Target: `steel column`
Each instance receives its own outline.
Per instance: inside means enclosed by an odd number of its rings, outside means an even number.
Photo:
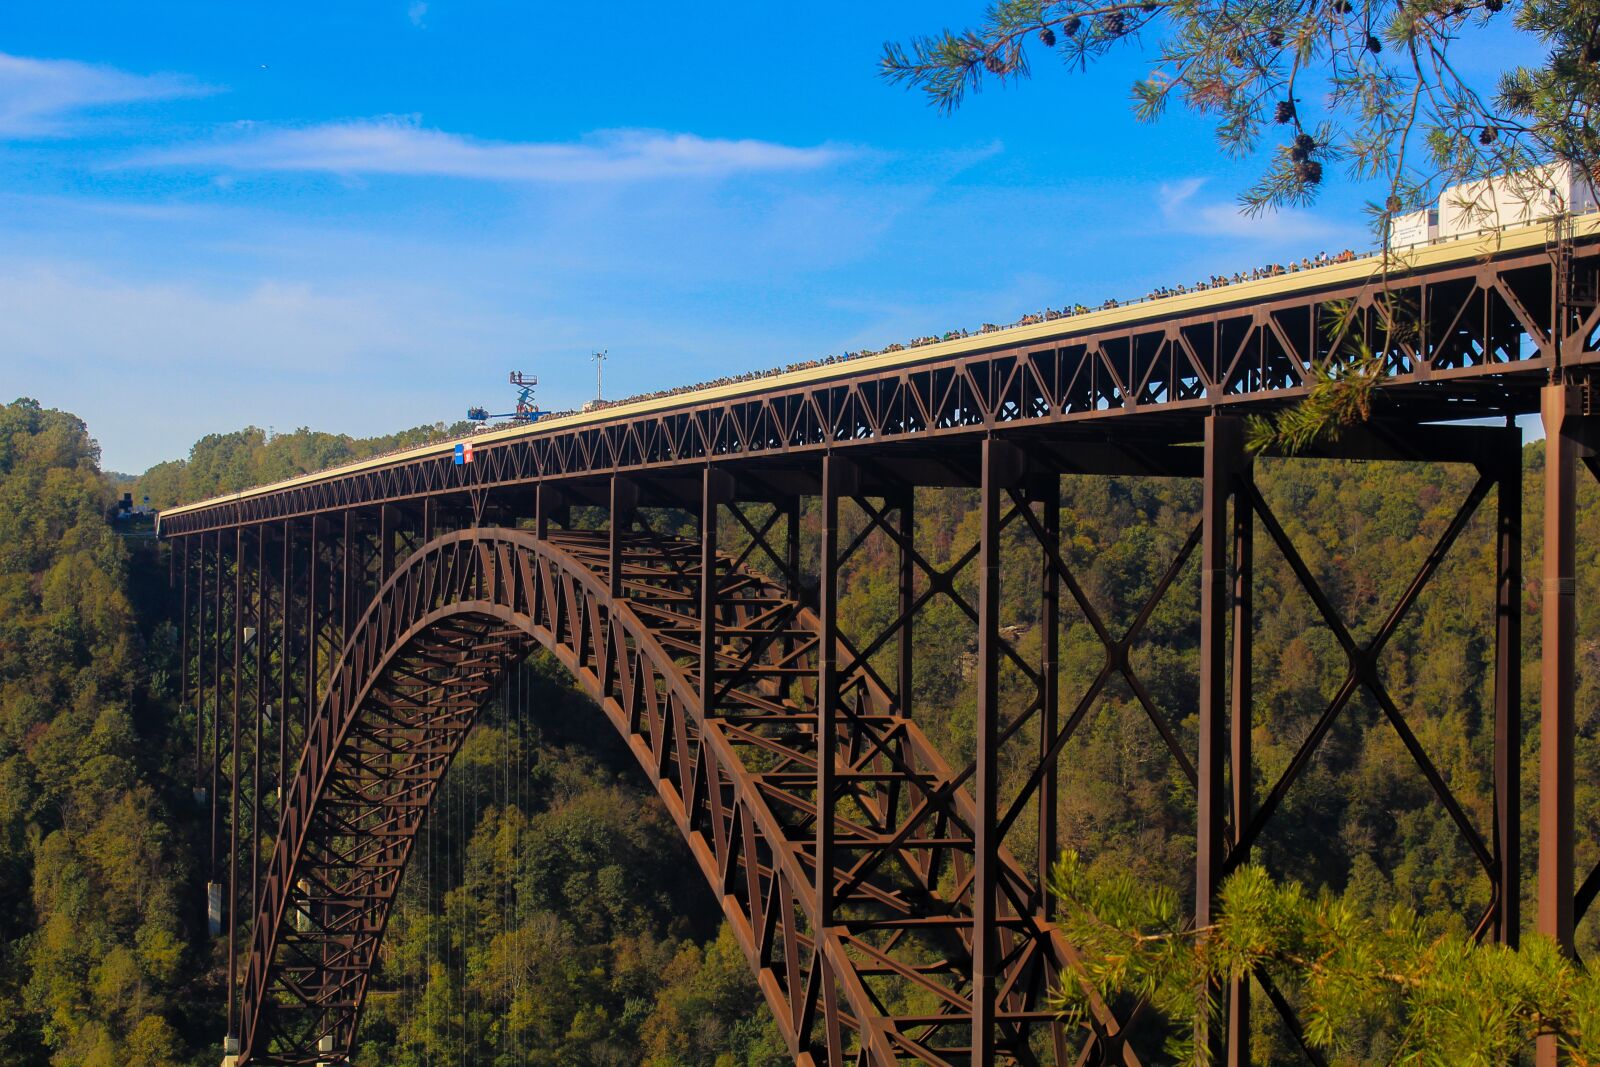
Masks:
[[[340,555],[339,593],[340,597],[339,620],[339,639],[338,646],[342,647],[351,630],[351,625],[353,614],[352,557],[354,537],[355,514],[353,510],[346,510],[343,514],[343,522]],[[334,655],[337,662],[337,648]]]
[[[786,583],[788,592],[798,600],[802,599],[801,545],[800,528],[801,502],[800,497],[796,495],[785,500],[782,506],[784,510],[786,527],[785,539]]]
[[[308,737],[317,708],[317,692],[319,668],[318,589],[320,579],[319,570],[319,516],[312,515],[309,522],[306,612],[306,640],[307,654],[303,735]]]
[[[1570,953],[1573,949],[1574,917],[1574,777],[1576,464],[1581,451],[1581,391],[1567,384],[1550,384],[1541,393],[1541,413],[1546,437],[1542,593],[1540,799],[1538,931]],[[1536,1056],[1539,1067],[1553,1067],[1559,1061],[1554,1036],[1540,1037]]]
[[[897,649],[896,681],[898,710],[901,715],[911,717],[913,713],[914,649],[915,556],[913,550],[915,525],[915,488],[906,490],[896,502],[897,514],[898,562],[898,609],[899,627]]]
[[[249,849],[251,876],[251,901],[250,914],[254,914],[259,902],[259,844],[261,833],[262,719],[265,696],[267,581],[267,560],[266,556],[267,526],[256,526],[257,548],[257,562],[255,578],[255,696],[252,731],[252,807]]]
[[[221,747],[222,655],[223,629],[223,600],[222,531],[217,531],[214,545],[214,627],[212,635],[213,671],[212,678],[210,796],[211,840],[209,873],[211,881],[216,881],[219,870],[221,846],[220,835],[221,812],[219,808]]]
[[[1232,529],[1227,523],[1229,499],[1235,495],[1238,474],[1243,462],[1243,429],[1239,419],[1213,415],[1206,419],[1202,509],[1201,564],[1198,792],[1197,809],[1195,922],[1202,928],[1214,918],[1216,894],[1227,857],[1227,792],[1226,761],[1230,745],[1227,729],[1229,648],[1228,639],[1229,604],[1228,561]]]
[[[1494,723],[1495,850],[1498,866],[1496,939],[1514,949],[1519,943],[1521,916],[1521,753],[1522,749],[1521,656],[1522,448],[1519,440],[1513,453],[1500,464],[1496,487],[1496,556]]]
[[[379,589],[393,572],[395,563],[393,516],[394,507],[388,504],[380,505],[379,534],[380,538],[379,561],[380,572],[375,586]]]
[[[238,879],[240,752],[241,728],[240,723],[243,608],[243,574],[245,567],[243,528],[236,526],[234,552],[234,592],[231,625],[233,640],[231,739],[228,894],[225,906],[225,920],[227,924],[228,995],[227,1032],[230,1037],[235,1035],[237,999],[237,923]]]
[[[733,479],[726,471],[707,466],[702,473],[700,522],[700,586],[699,591],[700,635],[700,658],[699,692],[703,713],[708,715],[713,711],[719,615],[718,534],[719,507],[733,499]]]
[[[1205,420],[1201,549],[1199,717],[1198,733],[1195,925],[1202,930],[1216,920],[1217,895],[1228,856],[1228,811],[1227,760],[1231,744],[1228,728],[1229,693],[1228,674],[1230,655],[1228,642],[1229,604],[1228,560],[1235,531],[1227,522],[1230,498],[1238,512],[1237,482],[1244,463],[1243,426],[1238,418],[1213,415]],[[1214,1019],[1199,1018],[1197,1037],[1220,1053],[1224,1047]]]
[[[637,487],[630,479],[614,476],[610,480],[609,505],[609,546],[610,592],[613,597],[623,596],[623,547],[624,536],[631,526],[638,497]]]
[[[1253,812],[1254,782],[1252,745],[1253,655],[1253,583],[1254,513],[1241,489],[1253,478],[1247,460],[1238,472],[1232,497],[1233,557],[1231,697],[1229,713],[1231,812],[1227,846],[1232,850]],[[1247,976],[1230,981],[1227,992],[1227,1067],[1247,1067],[1250,1063],[1250,1013],[1251,979]],[[1246,848],[1237,859],[1242,862],[1248,857]]]
[[[279,696],[280,702],[276,723],[279,753],[276,783],[278,815],[281,822],[285,807],[284,800],[287,787],[288,743],[288,730],[290,703],[291,578],[292,574],[292,522],[286,519],[281,526],[282,545],[281,588],[279,611]]]
[[[180,619],[180,678],[179,693],[180,704],[190,701],[189,680],[192,672],[189,657],[190,616],[190,601],[189,592],[191,567],[190,554],[190,538],[186,537],[182,539],[182,581]],[[175,557],[177,553],[177,546],[173,545],[171,549]],[[198,713],[197,707],[191,702],[190,706]],[[198,778],[198,762],[195,772]]]
[[[838,660],[838,586],[840,546],[839,499],[854,489],[853,469],[849,462],[829,452],[821,458],[821,552],[818,595],[819,639],[816,708],[816,855],[815,890],[818,906],[818,945],[833,922],[834,880],[836,863],[834,815],[837,724],[839,693]]]
[[[977,815],[974,835],[972,963],[971,988],[972,1016],[971,1056],[974,1067],[990,1067],[995,1061],[996,995],[1001,953],[998,900],[1000,861],[998,748],[1001,742],[999,676],[1002,653],[1000,631],[1001,505],[1006,489],[1016,484],[1024,461],[1013,445],[988,437],[982,443],[979,493],[978,612],[977,631],[978,657],[975,801]]]
[[[1035,491],[1042,506],[1042,523],[1045,539],[1042,556],[1041,615],[1041,697],[1038,758],[1043,767],[1038,796],[1038,881],[1040,892],[1039,910],[1047,922],[1055,919],[1056,901],[1049,888],[1050,876],[1058,854],[1059,761],[1052,754],[1053,743],[1060,729],[1060,666],[1059,661],[1061,584],[1060,573],[1054,562],[1060,555],[1060,528],[1061,506],[1060,475],[1052,473],[1046,482]]]

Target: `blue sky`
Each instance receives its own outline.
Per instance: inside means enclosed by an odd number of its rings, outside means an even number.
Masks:
[[[400,0],[257,4],[151,3],[8,4],[0,12],[0,396],[28,395],[86,418],[110,468],[131,471],[184,454],[199,435],[250,425],[370,433],[458,417],[470,403],[508,410],[507,369],[537,373],[545,407],[573,407],[593,395],[592,349],[607,348],[606,394],[621,395],[1022,314],[1046,305],[1140,294],[1155,285],[1368,241],[1359,204],[1373,192],[1335,181],[1315,209],[1248,221],[1232,203],[1260,163],[1221,158],[1206,123],[1175,113],[1153,126],[1132,119],[1127,88],[1149,62],[1132,48],[1086,76],[1036,56],[1033,82],[983,93],[949,117],[875,74],[882,41],[971,21],[978,3],[586,5]]]

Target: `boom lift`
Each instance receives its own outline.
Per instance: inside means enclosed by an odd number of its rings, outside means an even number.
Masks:
[[[510,384],[517,387],[519,391],[515,410],[510,413],[490,415],[485,407],[480,406],[468,407],[466,416],[469,421],[485,423],[492,419],[508,419],[517,424],[531,423],[550,413],[538,409],[534,396],[534,390],[538,383],[538,377],[527,375],[519,371],[511,371],[508,378]]]

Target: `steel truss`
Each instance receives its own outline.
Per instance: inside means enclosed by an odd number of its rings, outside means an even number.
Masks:
[[[350,1049],[369,971],[416,831],[450,760],[500,672],[536,642],[555,652],[628,740],[722,901],[798,1062],[948,1062],[966,1059],[976,1018],[971,973],[975,923],[993,932],[992,1044],[1016,1062],[1036,1062],[1028,1035],[1053,1024],[1041,1001],[1069,951],[1036,914],[1039,891],[1003,849],[989,848],[994,886],[987,904],[974,900],[973,830],[983,816],[912,722],[898,715],[865,664],[828,668],[818,663],[824,624],[776,587],[720,562],[712,669],[700,659],[698,546],[644,535],[560,534],[543,541],[524,531],[488,529],[443,535],[409,558],[373,601],[349,643],[306,744],[289,798],[283,832],[265,878],[241,997],[244,1063],[337,1063]],[[823,693],[830,673],[837,680],[832,715],[820,716],[797,677]],[[610,555],[620,547],[622,598],[611,598]],[[840,640],[834,660],[860,658]],[[819,794],[833,817],[818,822]]]
[[[162,517],[162,531],[175,535],[449,494],[467,494],[543,480],[661,471],[719,459],[789,456],[1051,426],[1131,436],[1165,431],[1175,419],[1192,421],[1217,408],[1262,408],[1304,396],[1314,367],[1323,365],[1353,330],[1385,358],[1385,389],[1414,421],[1493,415],[1535,409],[1537,391],[1560,366],[1592,361],[1600,319],[1594,280],[1599,244],[1583,243],[1498,256],[1484,262],[1410,273],[1401,266],[1365,281],[1187,313],[1155,303],[1144,321],[1078,333],[1064,318],[1059,337],[889,369],[844,366],[841,377],[707,404],[689,397],[678,407],[478,446],[474,463],[456,465],[448,454],[406,461]],[[1564,330],[1552,330],[1558,303],[1571,314]],[[1565,287],[1552,281],[1559,271],[1575,281]],[[1566,287],[1582,297],[1562,302]]]
[[[1074,965],[1040,878],[1058,856],[1057,810],[1072,773],[1062,757],[1114,685],[1127,688],[1195,797],[1194,917],[1208,922],[1223,878],[1250,858],[1336,722],[1358,698],[1378,708],[1485,874],[1489,907],[1469,918],[1480,936],[1514,944],[1520,925],[1520,437],[1511,429],[1417,425],[1426,418],[1524,411],[1541,395],[1546,430],[1538,928],[1565,944],[1600,890],[1600,871],[1574,872],[1575,512],[1579,463],[1600,474],[1600,422],[1581,366],[1593,360],[1600,306],[1568,300],[1545,258],[1525,255],[1398,281],[1399,293],[1422,311],[1418,333],[1391,338],[1381,418],[1314,454],[1334,458],[1468,464],[1478,477],[1404,592],[1370,636],[1339,612],[1256,485],[1239,417],[1302,394],[1305,368],[1328,354],[1320,326],[1337,296],[1357,301],[1352,327],[1380,339],[1387,305],[1363,289],[1128,327],[1120,333],[956,360],[482,449],[474,466],[404,465],[211,507],[166,524],[180,596],[183,703],[194,715],[196,788],[213,828],[208,880],[225,886],[222,914],[231,947],[229,1028],[242,1063],[347,1063],[372,965],[420,824],[477,711],[509,666],[538,645],[554,652],[627,740],[718,897],[798,1063],[1136,1063],[1142,1012],[1096,1004],[1088,1030],[1065,1032],[1046,1002]],[[1382,679],[1383,652],[1449,552],[1494,498],[1494,798],[1487,826],[1457,797]],[[1253,589],[1259,551],[1280,557],[1341,649],[1346,677],[1281,775],[1262,782],[1251,757]],[[1090,596],[1061,542],[1065,474],[1193,479],[1201,485],[1200,513],[1169,534],[1175,550],[1124,626]],[[921,731],[915,706],[918,618],[941,601],[971,625],[976,737],[972,759],[952,766]],[[1157,608],[1192,594],[1198,569],[1200,668],[1192,706],[1161,707],[1141,677],[1136,653]],[[1205,1036],[1230,1065],[1248,1064],[1252,999],[1298,1034],[1293,1005],[1264,972],[1221,992],[1226,1011]],[[975,491],[980,521],[972,542],[937,564],[916,537],[927,492]],[[871,545],[896,563],[896,610],[873,625],[840,616],[841,591]],[[1065,692],[1057,659],[1064,612],[1082,617],[1105,656],[1081,692]],[[1040,605],[1036,643],[1007,628],[1001,606],[1020,589]],[[658,507],[695,517],[696,537],[669,537],[650,528]],[[1595,246],[1584,246],[1565,269],[1592,278]],[[816,513],[819,536],[801,538],[802,514]]]

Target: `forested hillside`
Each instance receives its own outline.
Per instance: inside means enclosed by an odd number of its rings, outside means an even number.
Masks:
[[[129,554],[106,520],[112,494],[99,469],[97,449],[80,420],[25,400],[0,408],[0,1063],[164,1067],[184,1059],[183,1029],[195,1004],[210,999],[203,962],[209,951],[195,937],[185,821],[176,809],[165,710],[151,695],[164,689],[170,627],[141,628],[129,599]]]
[[[0,1063],[213,1063],[221,1028],[219,955],[204,939],[200,889],[191,874],[187,768],[172,737],[171,633],[159,620],[155,558],[131,554],[103,521],[110,494],[82,424],[21,401],[0,417]],[[368,1010],[361,1064],[750,1064],[782,1062],[776,1032],[693,864],[623,750],[549,659],[536,656],[486,712],[455,766],[409,873]],[[1272,872],[1345,889],[1374,913],[1403,902],[1447,922],[1472,922],[1487,901],[1487,882],[1392,728],[1364,696],[1344,712],[1261,845]],[[1379,626],[1471,486],[1471,471],[1423,465],[1259,462],[1262,492],[1360,641]],[[1384,653],[1382,676],[1407,720],[1485,835],[1490,824],[1492,502],[1473,522]],[[1192,790],[1133,691],[1116,680],[1089,710],[1062,760],[1061,838],[1102,871],[1123,867],[1189,891],[1194,819]],[[1066,478],[1062,529],[1085,594],[1112,633],[1121,634],[1194,527],[1199,487],[1178,481]],[[1266,537],[1258,534],[1254,743],[1261,796],[1344,678],[1344,654]],[[202,497],[384,449],[436,432],[429,427],[373,443],[302,432],[269,439],[257,429],[203,439],[187,460],[154,468],[139,484],[159,504]],[[973,743],[972,625],[950,599],[938,595],[918,617],[914,713],[954,763],[970,757]],[[1194,751],[1198,572],[1192,558],[1133,646],[1132,664],[1157,711],[1186,750]],[[1600,821],[1595,745],[1600,646],[1600,501],[1586,486],[1580,518],[1580,816],[1587,827]],[[1536,822],[1539,487],[1543,446],[1526,448],[1524,627],[1524,827],[1530,891]],[[888,543],[873,535],[845,572],[845,629],[863,635],[892,615],[897,586]],[[958,561],[976,539],[975,493],[932,489],[919,496],[918,548],[936,568]],[[1039,656],[1038,565],[1012,525],[1003,593],[1007,632],[1029,659]],[[1105,660],[1088,618],[1073,606],[1062,622],[1063,699],[1070,709]],[[1015,783],[1034,741],[1002,752],[1002,772]],[[1364,1059],[1381,1063],[1384,1035],[1371,1034]],[[1023,697],[1014,677],[1004,688],[1014,713]],[[807,552],[815,552],[815,515],[805,516]],[[1580,934],[1585,949],[1600,947],[1590,922]],[[973,593],[970,566],[955,587]],[[1263,1052],[1282,1036],[1263,1030]]]

